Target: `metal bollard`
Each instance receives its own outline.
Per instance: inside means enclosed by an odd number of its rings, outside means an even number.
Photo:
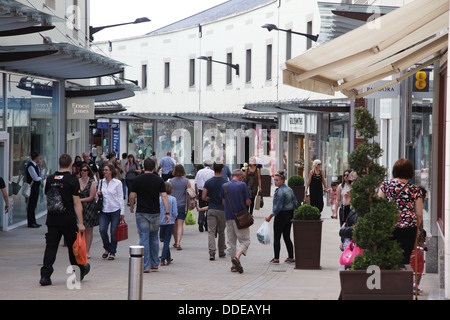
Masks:
[[[129,263],[128,296],[128,300],[142,300],[143,278],[143,262],[144,246],[130,246],[129,248],[130,252]]]

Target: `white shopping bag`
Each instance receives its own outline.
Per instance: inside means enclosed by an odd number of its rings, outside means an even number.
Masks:
[[[257,233],[257,237],[258,241],[262,244],[270,244],[270,226],[268,222],[266,221],[264,221],[264,222],[258,230]]]

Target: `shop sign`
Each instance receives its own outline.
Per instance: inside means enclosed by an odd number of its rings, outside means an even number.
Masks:
[[[290,132],[305,133],[305,114],[288,114],[287,116],[286,114],[284,121],[284,125],[282,129],[284,131]]]
[[[67,119],[87,119],[87,120],[95,118],[95,112],[94,99],[66,99],[67,111]]]
[[[381,89],[365,97],[366,98],[370,99],[370,98],[374,99],[387,98],[398,98],[400,94],[400,85],[401,84],[398,83],[391,85]],[[390,81],[386,80],[382,80],[374,83],[364,88],[364,92],[366,92],[373,89],[383,85],[388,82]]]

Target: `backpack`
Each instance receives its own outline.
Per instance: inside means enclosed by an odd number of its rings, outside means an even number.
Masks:
[[[187,185],[186,192],[186,206],[187,210],[193,210],[195,207],[196,209],[196,195],[195,191],[192,187],[188,187]],[[188,180],[187,181],[188,183]]]
[[[62,183],[63,175],[54,175],[52,180],[49,180],[50,184],[46,191],[47,203],[47,210],[49,215],[61,215],[67,212],[65,205],[62,198],[61,191],[63,188],[63,181]]]

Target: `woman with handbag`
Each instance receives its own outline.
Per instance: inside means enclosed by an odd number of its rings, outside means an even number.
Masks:
[[[168,180],[171,184],[173,188],[173,195],[176,199],[177,203],[177,209],[178,215],[176,219],[173,231],[174,239],[174,247],[178,250],[182,250],[180,244],[182,236],[184,232],[184,223],[186,218],[187,210],[187,200],[186,195],[187,189],[191,187],[190,181],[185,177],[186,173],[184,168],[180,163],[174,167],[173,173],[174,177]]]
[[[261,179],[260,170],[257,166],[257,162],[255,157],[251,157],[249,160],[249,166],[246,171],[245,169],[244,175],[244,179],[246,182],[252,196],[250,206],[247,207],[247,211],[248,209],[251,215],[253,212],[255,204],[255,199],[258,194],[258,189],[260,193],[261,191]]]
[[[305,189],[305,193],[307,193],[309,187],[310,201],[310,205],[318,208],[321,213],[324,205],[323,196],[324,190],[327,190],[324,171],[322,169],[322,164],[320,160],[317,159],[313,161],[313,169],[309,173],[308,181]]]
[[[285,263],[295,263],[292,240],[290,238],[290,233],[294,211],[297,207],[297,200],[291,188],[285,184],[285,180],[284,171],[278,171],[274,176],[274,183],[277,188],[274,194],[272,213],[265,219],[268,223],[275,216],[274,225],[274,258],[268,263],[275,264],[279,264],[279,259],[281,244],[281,237],[282,235],[288,252],[288,257],[285,261]]]
[[[85,229],[86,246],[88,257],[89,259],[90,257],[89,253],[93,238],[93,228],[99,225],[99,218],[95,208],[96,187],[96,183],[93,178],[94,174],[87,163],[81,165],[81,178],[79,178],[80,188],[80,200],[82,204],[83,208],[83,219],[86,230]]]
[[[346,169],[343,175],[343,179],[342,183],[338,185],[336,192],[335,207],[332,214],[332,218],[335,219],[339,218],[339,225],[342,226],[344,222],[345,222],[350,211],[350,204],[345,201],[345,195],[349,192],[351,183],[350,178],[352,171],[351,169]]]
[[[100,226],[99,229],[105,251],[102,256],[103,259],[114,260],[117,249],[116,233],[121,217],[124,213],[123,189],[121,181],[115,178],[116,174],[116,168],[111,164],[106,164],[104,167],[104,179],[100,180],[101,187],[97,194],[103,197],[103,208],[99,217],[99,222]],[[110,225],[110,239],[108,233],[108,228]]]

